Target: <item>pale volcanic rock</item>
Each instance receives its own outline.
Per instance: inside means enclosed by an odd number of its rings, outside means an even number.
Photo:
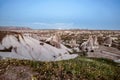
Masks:
[[[84,51],[91,51],[99,47],[99,45],[97,41],[97,37],[94,37],[94,38],[91,36],[89,36],[88,40],[82,43],[81,45],[81,49]]]
[[[59,43],[59,44],[61,48],[57,48],[48,44],[45,43],[41,41],[35,39],[31,37],[27,36],[19,35],[18,33],[17,37],[14,35],[7,35],[3,38],[1,43],[0,46],[0,56],[4,58],[10,57],[9,58],[25,59],[33,60],[48,61],[56,61],[60,60],[71,59],[76,57],[79,55],[73,54],[72,55],[67,52],[71,50],[69,49],[63,45]]]

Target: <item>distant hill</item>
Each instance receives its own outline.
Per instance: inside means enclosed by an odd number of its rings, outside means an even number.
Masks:
[[[11,26],[0,26],[0,30],[33,30],[31,28],[27,27],[23,27]]]

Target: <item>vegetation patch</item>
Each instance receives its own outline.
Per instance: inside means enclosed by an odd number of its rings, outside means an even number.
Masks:
[[[16,73],[11,75],[12,76],[20,76],[20,79],[24,80],[28,78],[26,77],[29,77],[29,79],[38,80],[119,80],[120,78],[120,67],[117,66],[120,64],[115,63],[111,60],[100,58],[99,59],[93,58],[79,57],[81,56],[78,57],[74,59],[60,61],[52,62],[44,62],[36,61],[24,60],[10,59],[0,60],[0,76],[1,80],[4,78],[4,80],[7,80],[8,75],[6,75],[8,72],[13,70],[13,73]],[[15,78],[11,80],[15,80],[19,78],[15,77],[17,78]],[[20,71],[22,70],[26,71],[24,72]],[[18,72],[16,71],[19,70]]]

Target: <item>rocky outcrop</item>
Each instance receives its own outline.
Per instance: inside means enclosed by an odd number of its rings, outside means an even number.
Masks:
[[[112,38],[109,34],[109,36],[105,38],[104,43],[105,46],[111,47],[112,45]]]
[[[56,35],[52,36],[46,40],[46,42],[57,48],[61,48],[60,43],[61,43],[61,39],[59,35],[58,34],[54,34]]]
[[[99,47],[98,41],[97,40],[97,36],[89,36],[88,40],[82,43],[81,46],[81,50],[84,51],[93,51],[97,48]]]
[[[2,40],[0,46],[0,56],[4,58],[10,57],[9,58],[25,59],[33,60],[48,61],[53,61],[62,60],[69,59],[77,57],[77,55],[73,55],[75,54],[71,55],[69,53],[70,49],[69,49],[63,45],[61,44],[60,43],[58,38],[54,37],[53,37],[52,41],[56,43],[51,43],[54,44],[56,47],[54,47],[41,41],[40,41],[28,36],[24,36],[21,34],[12,35],[10,34],[11,35],[6,35]],[[57,47],[59,47],[60,45],[60,48]]]
[[[76,40],[72,39],[70,42],[70,46],[73,47],[71,48],[78,47],[78,43],[77,45]]]

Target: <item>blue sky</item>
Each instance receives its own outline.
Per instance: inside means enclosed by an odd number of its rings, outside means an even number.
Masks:
[[[68,29],[72,28],[87,29],[113,29],[120,30],[120,0],[0,0],[0,25],[3,26],[27,26],[36,29],[52,29],[57,28]]]

